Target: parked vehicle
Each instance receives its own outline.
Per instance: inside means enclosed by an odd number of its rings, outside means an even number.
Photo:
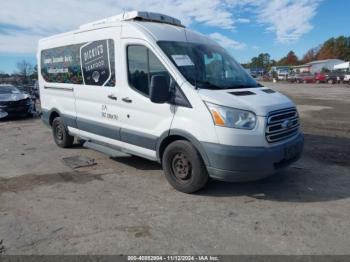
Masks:
[[[322,73],[315,73],[314,76],[314,81],[317,83],[325,83],[327,80],[326,75],[325,75]]]
[[[344,82],[348,82],[346,83],[350,84],[350,71],[349,71],[345,73],[344,78]]]
[[[303,73],[299,75],[300,77],[301,82],[300,80],[300,82],[305,83],[314,83],[315,81],[315,76],[313,74],[309,73]],[[299,79],[296,80],[299,82]]]
[[[315,82],[315,78],[313,74],[306,72],[303,73],[290,75],[291,76],[287,79],[291,82],[300,83],[313,83]]]
[[[281,71],[283,70],[279,71],[278,72],[277,76],[278,80],[287,80],[288,76],[288,73],[290,72],[286,71]]]
[[[134,11],[81,26],[78,30],[40,40],[38,50],[39,66],[39,81],[43,121],[52,128],[54,140],[59,147],[72,147],[74,136],[86,141],[84,146],[115,156],[137,155],[161,163],[166,177],[170,184],[179,191],[189,193],[199,190],[207,184],[209,177],[226,181],[246,181],[259,179],[270,175],[296,161],[300,156],[303,146],[303,138],[299,126],[299,116],[294,103],[287,97],[257,83],[226,51],[210,38],[186,29],[179,20],[162,14]]]
[[[343,72],[337,71],[332,71],[326,74],[326,79],[327,83],[332,84],[340,83],[344,81],[345,76]]]
[[[287,77],[287,81],[291,82],[295,82],[295,77],[297,74],[296,73],[292,71],[292,72],[289,73]]]
[[[34,104],[32,100],[29,95],[21,91],[17,88],[13,86],[9,85],[0,85],[0,118],[9,117],[22,117],[29,116],[33,115],[34,109]]]

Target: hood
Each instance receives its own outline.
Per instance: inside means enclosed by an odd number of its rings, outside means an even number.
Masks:
[[[12,93],[8,94],[0,94],[0,101],[4,102],[9,101],[17,101],[29,98],[29,95],[28,94],[20,93]]]
[[[198,91],[200,96],[202,100],[213,103],[219,105],[240,109],[252,111],[257,115],[262,116],[267,116],[269,112],[286,108],[295,107],[294,103],[290,99],[278,92],[272,90],[266,87],[260,88],[231,89],[221,90],[215,90],[201,89]]]

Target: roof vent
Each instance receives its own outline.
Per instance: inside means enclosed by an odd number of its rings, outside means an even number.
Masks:
[[[249,91],[233,91],[235,92],[230,92],[230,94],[237,96],[242,96],[253,95],[257,95],[253,92]]]
[[[184,27],[179,19],[174,18],[163,14],[150,12],[136,11],[132,11],[128,12],[125,12],[121,14],[103,19],[82,25],[81,24],[80,29],[87,29],[93,27],[104,25],[111,23],[125,21],[133,20],[144,21],[148,21],[161,23],[165,23],[174,25]]]

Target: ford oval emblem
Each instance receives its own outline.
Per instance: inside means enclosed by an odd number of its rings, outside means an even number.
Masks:
[[[287,119],[288,120],[283,121],[281,125],[284,129],[290,128],[293,124],[293,122],[292,121]]]

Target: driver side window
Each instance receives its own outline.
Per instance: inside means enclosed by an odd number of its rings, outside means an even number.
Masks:
[[[128,77],[130,86],[137,91],[144,95],[148,97],[149,95],[149,88],[152,76],[155,75],[164,75],[170,83],[170,75],[162,64],[153,53],[149,49],[144,46],[140,45],[130,45],[127,49],[128,71]]]

